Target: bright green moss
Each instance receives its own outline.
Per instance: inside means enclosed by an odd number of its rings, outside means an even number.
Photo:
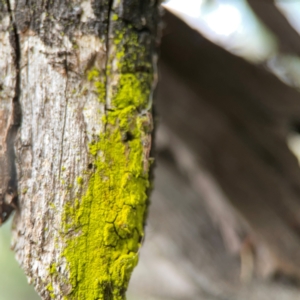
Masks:
[[[65,299],[79,300],[125,300],[125,294],[133,268],[137,265],[138,257],[138,252],[144,233],[143,228],[147,197],[147,191],[149,187],[148,172],[145,162],[145,150],[143,144],[143,139],[150,131],[143,125],[145,117],[140,112],[148,106],[152,76],[150,73],[139,73],[132,73],[118,74],[119,81],[111,101],[112,109],[106,112],[106,116],[101,119],[105,124],[105,131],[98,136],[89,146],[90,153],[93,158],[93,172],[83,178],[77,177],[77,183],[83,185],[87,180],[86,192],[83,197],[66,204],[63,218],[66,241],[66,247],[63,254],[67,261],[70,275],[69,282],[72,287],[71,293],[65,296]],[[100,102],[105,101],[106,90],[100,73],[97,69],[93,69],[88,72],[88,80],[94,83]],[[126,66],[131,64],[122,59],[123,47],[121,47],[119,57],[120,64],[126,62]],[[106,75],[110,72],[109,66]],[[129,35],[128,42],[132,40]],[[71,237],[67,232],[72,232]],[[115,41],[117,45],[121,42]]]

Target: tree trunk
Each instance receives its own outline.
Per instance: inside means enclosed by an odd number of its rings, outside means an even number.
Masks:
[[[0,4],[0,36],[2,40],[0,50],[1,94],[1,119],[0,133],[14,133],[19,123],[17,117],[9,118],[20,104],[22,114],[21,125],[16,136],[11,134],[0,142],[6,145],[2,151],[2,156],[11,183],[16,164],[18,188],[18,205],[13,227],[13,249],[27,276],[43,299],[124,299],[131,273],[138,260],[138,253],[144,233],[143,229],[147,205],[147,196],[150,185],[149,171],[151,164],[150,156],[152,124],[152,93],[155,80],[155,47],[158,17],[158,1],[123,0],[119,1],[41,1],[31,0]],[[13,201],[8,202],[6,197],[2,204],[4,220],[14,205]],[[12,138],[14,140],[15,162],[6,158]],[[2,182],[2,190],[8,186],[8,180]]]

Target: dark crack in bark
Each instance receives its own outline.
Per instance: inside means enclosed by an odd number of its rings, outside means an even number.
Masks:
[[[1,153],[0,162],[1,173],[0,180],[1,178],[0,187],[0,225],[8,219],[13,210],[17,208],[18,197],[17,174],[15,162],[16,157],[15,154],[15,140],[21,121],[21,109],[19,101],[20,89],[20,49],[19,38],[17,30],[9,0],[7,0],[6,3],[10,19],[10,34],[9,38],[12,49],[13,61],[16,73],[14,96],[12,100],[12,108],[5,134],[4,142]]]

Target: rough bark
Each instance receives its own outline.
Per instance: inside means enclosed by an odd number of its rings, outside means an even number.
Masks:
[[[21,106],[22,122],[14,142],[15,148],[19,201],[13,229],[13,249],[27,276],[43,299],[124,299],[131,273],[137,262],[139,248],[144,235],[143,227],[147,206],[147,192],[150,186],[149,179],[152,120],[152,91],[155,78],[155,47],[158,16],[158,1],[38,1],[30,0],[0,4],[1,37],[4,46],[0,50],[1,58],[0,67],[3,72],[1,99],[1,115],[5,115],[1,132],[9,126],[8,115],[13,115],[14,101]],[[10,35],[14,40],[15,45],[9,39]],[[11,26],[13,30],[7,30]]]
[[[14,24],[10,6],[2,2],[0,3],[0,38],[1,44],[0,55],[1,59],[0,64],[0,72],[1,76],[0,81],[0,143],[0,202],[0,224],[6,220],[16,206],[17,195],[16,180],[16,171],[14,163],[15,154],[14,151],[14,143],[13,143],[21,118],[18,99],[19,95],[19,74],[18,76],[19,62],[18,60],[19,54],[18,42],[16,36],[16,28]]]

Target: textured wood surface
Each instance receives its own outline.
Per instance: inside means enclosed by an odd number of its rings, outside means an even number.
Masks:
[[[161,128],[158,134],[158,149],[161,154],[158,167],[146,242],[141,255],[141,263],[133,279],[129,295],[138,295],[139,299],[205,299],[234,300],[299,299],[299,290],[290,286],[257,279],[280,275],[287,281],[300,279],[299,238],[299,191],[300,173],[296,158],[289,151],[286,141],[289,132],[299,126],[300,108],[298,91],[284,84],[262,66],[252,65],[211,43],[173,16],[166,14],[167,27],[161,50],[161,84],[157,94]],[[19,1],[9,10],[1,1],[0,6],[1,71],[0,88],[1,144],[7,144],[4,134],[10,127],[16,92],[20,87],[19,100],[22,107],[22,126],[16,141],[16,160],[19,179],[19,207],[15,217],[13,246],[18,258],[28,277],[44,299],[68,297],[72,299],[73,286],[69,281],[68,261],[63,257],[63,248],[71,238],[80,234],[77,227],[66,233],[63,221],[64,204],[84,195],[93,162],[88,146],[105,128],[100,116],[114,109],[113,98],[122,74],[133,74],[128,63],[122,73],[118,72],[119,54],[114,44],[124,38],[113,30],[123,28],[114,25],[121,23],[140,38],[139,43],[149,48],[149,56],[130,48],[126,55],[138,59],[133,71],[148,73],[155,58],[152,51],[157,22],[157,3],[149,1],[138,4],[134,1],[79,1],[71,5],[66,1],[43,2]],[[105,102],[99,102],[99,90],[87,76],[92,69],[111,71],[105,85]],[[150,107],[143,112],[148,130],[141,140],[144,148],[142,163],[145,170],[149,167],[151,118],[149,114]],[[12,23],[16,25],[20,50],[17,63],[11,28]],[[286,42],[280,30],[278,35],[289,52],[297,53],[298,41]],[[264,9],[256,8],[272,29],[271,14],[263,15]],[[127,144],[133,137],[126,131],[121,140]],[[109,300],[114,290],[108,285],[106,296]],[[0,160],[1,176],[8,170]],[[6,157],[3,147],[0,158]],[[120,292],[118,297],[124,297],[125,290]],[[122,224],[121,234],[127,230]],[[135,260],[135,254],[126,261]],[[286,25],[284,31],[289,31],[290,27]]]
[[[18,40],[16,34],[16,28],[13,21],[13,17],[10,6],[1,2],[0,9],[0,42],[1,46],[0,53],[1,60],[0,61],[0,134],[0,218],[0,224],[5,221],[16,207],[17,199],[17,185],[16,171],[14,162],[15,158],[14,143],[15,137],[20,123],[21,117],[18,99],[19,101],[19,55]]]
[[[17,259],[31,282],[43,299],[93,299],[100,296],[104,299],[124,299],[130,272],[136,263],[138,250],[143,234],[145,210],[147,205],[146,192],[150,159],[152,120],[152,90],[156,77],[154,70],[156,36],[158,20],[158,1],[31,1],[1,2],[0,17],[0,67],[1,75],[0,84],[1,144],[7,145],[4,133],[8,131],[14,101],[21,105],[22,123],[15,140],[10,138],[15,144],[15,161],[17,170],[19,201],[13,229],[13,246]],[[114,162],[104,148],[105,138],[110,139],[115,134],[118,141],[118,151],[123,151],[125,169],[127,159],[130,171],[131,156],[135,154],[135,175],[127,175],[129,183],[143,175],[146,183],[139,192],[143,195],[141,210],[133,200],[129,209],[129,204],[122,204],[115,217],[117,224],[106,225],[105,213],[98,216],[100,225],[116,227],[118,243],[128,245],[114,254],[114,261],[119,261],[120,268],[111,269],[110,262],[104,259],[99,268],[107,268],[107,276],[103,279],[82,263],[80,257],[92,263],[97,257],[97,253],[88,258],[88,236],[86,240],[87,249],[76,248],[77,236],[87,235],[83,218],[75,217],[76,212],[92,214],[92,208],[81,207],[89,188],[101,195],[93,199],[93,206],[106,191],[96,191],[97,187],[91,188],[89,181],[98,176],[101,161],[108,162],[106,169],[114,169]],[[108,193],[109,205],[102,204],[108,215],[113,199],[118,204],[118,197],[113,188]],[[1,182],[7,185],[6,173],[2,159],[7,151],[3,147],[1,154]],[[139,211],[139,215],[130,226],[120,216],[131,217]],[[66,253],[72,254],[82,250],[73,266]],[[120,119],[122,114],[127,118],[133,133],[127,132],[127,123]],[[112,187],[116,184],[113,179],[100,174]],[[89,273],[96,275],[83,286],[84,279]],[[126,88],[128,93],[122,98],[119,91]],[[139,89],[138,79],[143,79],[144,86]],[[114,253],[114,245],[104,253]],[[107,243],[99,240],[99,249]],[[133,190],[130,200],[134,198],[137,190]],[[125,113],[127,102],[131,105]],[[139,152],[134,152],[135,143]],[[133,89],[140,94],[134,96]],[[126,250],[131,241],[133,246]]]

